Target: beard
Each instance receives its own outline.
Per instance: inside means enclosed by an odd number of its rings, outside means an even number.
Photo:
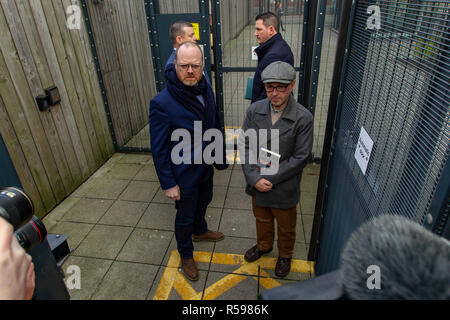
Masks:
[[[195,79],[186,79],[188,80],[183,80],[182,83],[186,86],[192,87],[197,85],[198,83],[199,82]]]

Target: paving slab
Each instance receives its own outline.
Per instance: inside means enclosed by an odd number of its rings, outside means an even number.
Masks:
[[[141,202],[120,200],[116,200],[112,206],[108,210],[99,221],[99,225],[100,224],[135,227],[140,220],[145,211],[149,207],[149,202]]]
[[[137,226],[140,228],[150,228],[159,230],[163,230],[174,231],[174,223],[176,214],[176,210],[174,204],[150,203],[141,219],[140,220]]]
[[[89,233],[79,246],[73,253],[74,255],[107,259],[115,259],[133,230],[131,227],[109,226],[103,225],[96,225]]]
[[[75,250],[85,238],[90,231],[91,231],[95,224],[80,223],[72,222],[67,222],[61,221],[54,225],[53,227],[49,228],[46,222],[44,222],[47,228],[48,233],[64,235],[68,236],[67,242],[70,249]]]
[[[145,300],[152,286],[159,267],[154,265],[142,264],[116,261],[112,265],[100,284],[92,298],[92,300]]]
[[[237,209],[252,210],[251,197],[245,192],[245,188],[231,187],[229,187],[228,190],[224,205],[224,208]]]
[[[172,232],[162,231],[157,230],[136,228],[127,240],[116,259],[122,261],[135,262],[159,265],[161,264],[168,247],[171,241],[173,234]]]
[[[111,206],[114,201],[106,199],[80,198],[71,208],[63,218],[62,221],[78,222],[91,223],[97,223]]]
[[[113,261],[111,260],[99,259],[86,257],[70,256],[63,265],[62,269],[65,273],[70,266],[76,266],[80,268],[80,288],[69,289],[69,293],[72,300],[90,300],[95,292],[95,291],[105,275],[108,271]]]
[[[277,278],[274,273],[275,263],[278,256],[277,241],[272,252],[263,256],[260,261],[250,264],[243,262],[243,256],[247,250],[256,244],[256,227],[251,205],[251,198],[245,192],[245,180],[240,164],[231,165],[227,170],[215,172],[213,199],[206,212],[208,229],[225,233],[224,240],[217,242],[194,242],[194,254],[200,273],[200,279],[195,282],[187,280],[182,273],[174,231],[175,210],[174,202],[166,197],[158,182],[151,155],[116,154],[78,189],[43,219],[50,233],[69,235],[68,244],[73,251],[63,266],[75,265],[80,267],[82,274],[82,289],[69,291],[73,299],[149,299],[160,298],[177,300],[186,299],[254,300],[260,292],[272,287],[311,278],[313,274],[307,268],[305,272],[291,272],[285,279]],[[297,264],[306,263],[311,232],[316,194],[313,192],[320,173],[320,166],[311,164],[305,168],[301,202],[298,206],[297,224],[296,228],[297,236],[293,257]]]
[[[120,197],[121,200],[135,201],[150,202],[155,195],[160,185],[156,182],[144,181],[131,181],[123,192]]]

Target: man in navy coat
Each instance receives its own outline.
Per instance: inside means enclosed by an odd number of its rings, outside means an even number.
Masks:
[[[294,66],[294,56],[289,46],[279,32],[280,25],[279,22],[279,18],[273,12],[268,12],[258,15],[255,19],[255,35],[260,45],[254,50],[258,57],[258,62],[257,69],[254,75],[253,83],[252,98],[251,103],[265,99],[267,95],[264,85],[261,80],[261,73],[268,65],[276,61],[282,61]]]
[[[192,24],[188,22],[184,21],[177,21],[172,24],[169,31],[169,35],[173,46],[173,50],[166,63],[165,68],[165,72],[174,67],[176,50],[184,42],[193,42],[197,43],[197,38],[195,34],[195,31]],[[203,74],[210,85],[211,83],[206,69],[204,65]]]
[[[150,125],[151,147],[156,171],[162,188],[169,199],[174,200],[177,211],[175,222],[175,235],[177,242],[177,248],[181,257],[183,271],[187,278],[195,282],[199,277],[198,272],[193,256],[193,241],[221,241],[224,237],[223,233],[208,230],[205,215],[207,207],[212,200],[214,166],[219,170],[227,169],[223,139],[223,128],[216,108],[214,96],[212,89],[202,73],[203,67],[203,55],[200,47],[195,42],[185,42],[177,49],[174,61],[175,68],[166,70],[166,88],[150,101]],[[219,148],[215,148],[208,162],[205,155],[217,141],[202,139],[204,132],[211,129],[220,134],[213,139],[218,141]]]

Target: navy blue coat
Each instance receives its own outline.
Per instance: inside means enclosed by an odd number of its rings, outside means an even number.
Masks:
[[[258,57],[258,64],[257,69],[254,75],[253,83],[252,98],[251,102],[253,103],[259,100],[265,99],[267,96],[266,91],[261,79],[261,73],[267,66],[273,62],[278,61],[282,61],[294,66],[294,57],[292,52],[289,46],[286,42],[282,37],[280,33],[278,33],[261,45],[255,49],[255,51]]]
[[[206,175],[213,175],[214,170],[212,165],[205,164],[202,160],[202,164],[186,164],[174,164],[171,160],[171,154],[172,150],[180,141],[171,141],[171,137],[174,130],[181,128],[187,129],[190,133],[192,138],[194,138],[194,121],[201,121],[196,115],[188,110],[175,99],[170,94],[167,88],[166,88],[150,101],[150,127],[151,149],[156,171],[162,188],[164,191],[177,185],[181,188],[195,186]],[[214,127],[221,130],[217,112],[214,115]],[[225,164],[219,165],[214,164],[218,170],[224,169],[229,166]],[[210,142],[202,142],[202,153],[204,149]],[[193,158],[194,144],[191,140],[192,160]]]

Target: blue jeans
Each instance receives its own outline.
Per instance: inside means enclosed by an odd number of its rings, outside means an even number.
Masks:
[[[182,259],[193,258],[193,248],[192,235],[201,235],[207,232],[207,223],[205,217],[208,204],[211,202],[213,194],[213,175],[209,175],[205,176],[198,186],[192,187],[180,187],[181,196],[179,201],[175,201],[175,206],[177,210],[175,221],[175,235],[177,242],[177,248]]]

